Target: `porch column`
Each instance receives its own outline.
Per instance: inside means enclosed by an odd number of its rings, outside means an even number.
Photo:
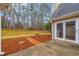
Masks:
[[[79,45],[79,18],[75,18],[77,19],[76,24],[76,43],[78,43]]]
[[[1,41],[1,10],[0,13],[0,55],[3,55],[5,53],[3,52],[2,51],[1,47],[2,49]]]

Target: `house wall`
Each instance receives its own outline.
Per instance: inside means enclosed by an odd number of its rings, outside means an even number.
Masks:
[[[54,39],[54,23],[51,23],[52,27],[51,25],[52,29],[51,27],[52,36],[52,39]]]
[[[76,20],[76,28],[75,28],[77,32],[76,35],[77,36],[76,39],[76,43],[79,43],[79,18],[77,17],[75,18],[67,19],[63,21],[59,21],[53,23],[52,21],[52,39],[56,39],[55,35],[56,33],[54,32],[56,32],[55,28],[56,28],[55,24],[58,22],[60,23],[61,22],[65,22],[63,23],[64,25],[66,21],[69,21]],[[73,32],[71,30],[69,30],[73,28],[68,27],[71,28],[67,30],[72,33],[69,34],[71,35],[72,34],[73,37]],[[66,40],[65,37],[62,39]],[[66,30],[65,28],[64,30]],[[67,41],[69,41],[68,39]],[[64,34],[64,36],[65,36],[65,35]],[[72,40],[72,42],[73,42],[73,41]]]
[[[76,19],[76,37],[77,35],[76,39],[76,43],[78,43],[79,45],[79,17],[77,18]]]
[[[52,35],[52,39],[55,39],[56,37],[56,29],[55,31],[56,25],[55,27],[56,24],[52,22],[51,25],[52,23],[52,30],[51,28]]]

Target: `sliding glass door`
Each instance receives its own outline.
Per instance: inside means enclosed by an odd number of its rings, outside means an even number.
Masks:
[[[68,21],[70,22],[66,22],[66,39],[71,40],[75,40],[75,21]]]
[[[67,21],[56,22],[55,25],[55,37],[58,38],[68,40],[76,41],[76,21],[74,20],[65,20]]]
[[[57,37],[59,38],[63,38],[63,23],[58,23],[57,26]]]

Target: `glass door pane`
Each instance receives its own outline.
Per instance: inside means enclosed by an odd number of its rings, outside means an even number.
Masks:
[[[75,21],[69,21],[71,22],[66,22],[66,38],[70,40],[75,40]]]
[[[63,38],[63,23],[58,23],[57,26],[57,38]]]

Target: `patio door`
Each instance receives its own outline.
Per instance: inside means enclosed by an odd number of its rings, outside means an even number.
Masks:
[[[76,20],[66,20],[62,21],[59,21],[55,23],[55,38],[57,39],[61,39],[74,42],[76,41],[77,33],[76,35],[77,31],[76,33],[76,28],[77,24],[76,26]]]
[[[58,23],[57,26],[57,38],[63,38],[63,23]]]
[[[76,35],[76,21],[69,21],[65,23],[66,25],[66,39],[70,40],[75,41]]]
[[[55,38],[58,39],[59,38],[63,38],[63,33],[64,35],[63,30],[63,22],[56,22],[55,25]]]

